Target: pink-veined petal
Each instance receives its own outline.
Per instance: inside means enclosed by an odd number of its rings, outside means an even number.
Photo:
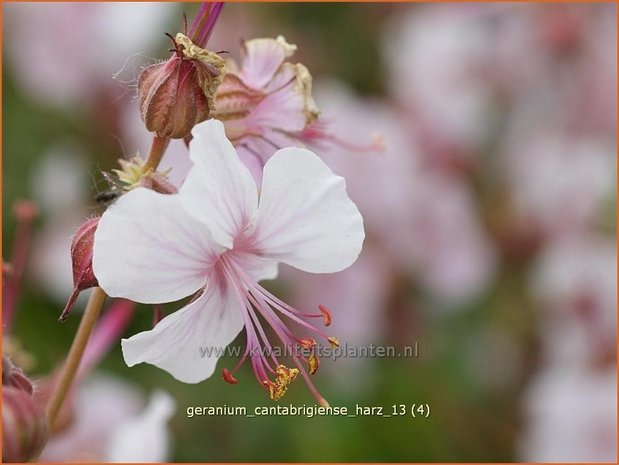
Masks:
[[[273,77],[286,58],[290,57],[296,50],[296,46],[286,43],[284,37],[280,36],[276,39],[268,38],[261,38],[250,40],[245,42],[243,50],[243,57],[240,75],[245,84],[256,89],[265,87]]]
[[[270,280],[275,279],[278,275],[278,263],[274,259],[259,256],[251,253],[238,253],[234,253],[235,262],[250,276],[257,282],[264,280]]]
[[[194,127],[192,131],[193,138],[190,144],[190,157],[194,164],[179,192],[183,206],[192,216],[206,225],[217,243],[229,249],[233,246],[234,239],[240,236],[247,226],[252,223],[256,213],[258,198],[257,187],[250,173],[241,161],[233,146],[226,137],[223,124],[217,120],[208,120]]]
[[[144,303],[162,303],[174,301],[192,294],[205,285],[207,276],[221,249],[212,239],[207,228],[184,211],[178,195],[164,195],[141,187],[124,195],[102,215],[95,236],[93,259],[93,269],[99,284],[111,297],[122,297]]]
[[[308,150],[296,148],[286,148],[275,153],[265,166],[261,197],[253,235],[255,248],[261,252],[262,256],[286,263],[304,271],[319,273],[326,273],[339,271],[351,265],[360,254],[364,238],[363,220],[357,208],[347,195],[344,179],[332,173],[320,158]]]
[[[161,320],[152,330],[142,332],[122,341],[122,349],[125,362],[129,367],[141,363],[147,363],[158,367],[168,372],[177,380],[187,383],[198,383],[208,378],[213,374],[218,360],[224,353],[226,348],[235,338],[243,328],[243,318],[232,289],[210,281],[205,293],[191,303]]]
[[[255,129],[258,134],[265,135],[265,129],[270,128],[276,128],[277,130],[293,132],[302,130],[308,122],[308,116],[306,112],[306,97],[292,82],[281,89],[266,96],[246,118],[245,122],[246,128]]]

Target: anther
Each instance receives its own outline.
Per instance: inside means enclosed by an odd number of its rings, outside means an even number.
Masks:
[[[230,384],[237,384],[238,380],[235,378],[233,376],[227,368],[223,368],[222,371],[222,377],[224,381]]]
[[[269,395],[272,400],[278,400],[282,398],[286,392],[290,383],[294,381],[299,373],[298,368],[289,368],[283,365],[279,365],[276,369],[276,377],[275,382],[267,380],[263,381],[263,383],[269,390]]]
[[[301,346],[305,347],[306,348],[312,348],[316,346],[316,342],[315,339],[311,338],[303,338],[298,340]]]
[[[335,337],[329,337],[328,340],[332,347],[339,347],[339,342],[337,338]]]
[[[319,305],[319,309],[323,316],[323,321],[325,326],[329,326],[332,322],[332,318],[331,313],[328,308],[323,305]]]
[[[317,371],[320,365],[320,363],[319,359],[315,354],[311,354],[309,357],[308,361],[309,365],[309,373],[310,375],[314,375]]]

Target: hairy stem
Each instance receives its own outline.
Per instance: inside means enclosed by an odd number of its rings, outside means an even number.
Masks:
[[[161,161],[169,143],[170,139],[166,137],[162,137],[154,135],[149,155],[144,165],[144,169],[145,173],[149,168],[155,170]]]

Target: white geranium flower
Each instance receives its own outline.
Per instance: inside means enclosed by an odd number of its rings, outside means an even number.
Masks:
[[[160,367],[182,382],[197,383],[211,376],[224,349],[245,328],[248,343],[242,361],[249,357],[256,377],[274,399],[280,398],[300,371],[318,401],[325,403],[312,384],[302,362],[308,363],[310,375],[317,369],[318,361],[313,352],[306,360],[299,354],[290,354],[297,368],[288,368],[279,362],[262,327],[262,321],[267,322],[287,348],[295,343],[312,350],[316,343],[312,338],[296,339],[282,320],[284,316],[309,329],[336,346],[338,341],[308,323],[304,318],[321,317],[328,326],[332,317],[322,305],[318,314],[303,313],[283,302],[257,283],[261,280],[276,277],[278,261],[311,273],[330,273],[346,269],[358,258],[364,238],[363,220],[357,208],[347,195],[344,179],[335,175],[312,151],[296,148],[280,149],[265,165],[260,197],[254,180],[227,139],[221,121],[210,120],[195,126],[189,153],[194,164],[178,194],[166,195],[140,188],[126,194],[102,216],[95,238],[93,268],[100,285],[109,295],[146,303],[171,302],[195,294],[194,299],[182,309],[166,317],[152,329],[122,341],[123,356],[129,366],[144,362]],[[233,372],[223,369],[224,380],[234,383]]]

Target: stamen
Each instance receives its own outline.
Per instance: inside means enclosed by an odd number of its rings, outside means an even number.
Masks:
[[[329,337],[328,340],[332,347],[337,348],[335,347],[339,347],[339,340],[335,337]]]
[[[224,254],[220,262],[225,281],[234,289],[241,307],[246,329],[247,345],[244,357],[231,372],[226,369],[222,369],[222,378],[227,382],[234,385],[237,381],[233,375],[249,354],[255,375],[260,384],[267,389],[270,399],[279,400],[284,396],[290,384],[301,374],[310,390],[320,405],[325,406],[329,405],[316,389],[309,377],[318,371],[320,363],[313,350],[317,344],[315,338],[296,338],[281,319],[276,310],[324,337],[331,344],[339,344],[336,338],[329,337],[302,319],[301,316],[314,317],[322,317],[325,323],[330,323],[331,316],[329,310],[324,307],[318,315],[303,314],[280,300],[258,284],[237,264],[233,258]],[[269,340],[261,324],[262,318],[266,321],[284,346],[294,348],[297,344],[310,351],[309,359],[300,358],[294,349],[289,355],[297,368],[290,368],[278,362]],[[274,379],[268,375],[269,371],[274,375]],[[275,365],[273,370],[269,358]],[[305,368],[306,363],[310,372]]]

